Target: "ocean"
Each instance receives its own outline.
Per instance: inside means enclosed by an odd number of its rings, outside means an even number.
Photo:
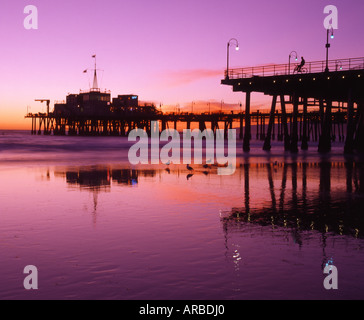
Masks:
[[[317,143],[310,142],[309,150],[293,154],[284,151],[281,142],[273,141],[271,152],[262,151],[263,142],[253,140],[250,154],[242,153],[241,141],[238,141],[237,168],[233,175],[219,176],[215,164],[205,167],[191,163],[193,171],[187,169],[185,165],[131,165],[128,160],[128,151],[132,143],[121,137],[32,136],[28,131],[0,131],[0,299],[99,299],[150,300],[178,299],[201,300],[290,299],[364,299],[364,277],[361,270],[364,265],[364,160],[357,156],[343,156],[343,142],[335,142],[331,153],[323,155],[317,153]],[[38,271],[38,290],[24,289],[24,267],[34,265]],[[327,290],[324,286],[326,265],[338,270],[338,289]]]

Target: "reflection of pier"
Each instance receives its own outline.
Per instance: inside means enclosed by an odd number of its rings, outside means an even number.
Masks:
[[[314,125],[313,130],[317,133],[319,129],[319,152],[331,151],[331,142],[335,136],[335,124],[347,121],[345,152],[350,153],[355,150],[364,151],[363,141],[364,137],[364,115],[363,111],[364,99],[364,58],[329,61],[330,72],[325,72],[325,61],[307,63],[308,73],[292,74],[289,65],[269,65],[265,66],[230,70],[221,84],[233,86],[233,91],[246,93],[245,118],[244,151],[250,151],[251,127],[251,118],[250,105],[252,92],[258,92],[272,96],[272,101],[267,132],[264,136],[264,150],[270,150],[274,127],[277,121],[283,124],[283,130],[285,149],[294,152],[298,151],[299,136],[302,135],[301,149],[305,150],[309,147],[307,143],[312,129],[310,122],[313,115],[307,110],[310,106],[318,110],[317,115],[317,121]],[[281,108],[281,116],[276,115],[277,101],[279,97]],[[293,110],[292,115],[287,114],[286,105],[291,103]],[[339,137],[344,138],[343,127],[338,126]],[[345,112],[336,115],[333,110],[342,110]],[[289,127],[288,117],[292,116]],[[299,135],[299,127],[303,127],[301,132]]]
[[[73,170],[69,169],[65,172],[57,171],[55,173],[56,176],[65,176],[68,184],[73,185],[78,185],[81,189],[100,190],[103,188],[105,190],[110,187],[112,182],[120,185],[129,186],[138,184],[138,178],[140,175],[153,176],[156,174],[152,170],[148,170],[144,172],[140,170],[128,169],[112,169],[107,167],[105,168],[91,168],[75,169]]]
[[[153,170],[145,170],[123,169],[104,167],[83,167],[64,170],[55,170],[55,176],[64,177],[70,186],[79,186],[81,190],[87,190],[93,194],[93,216],[94,224],[96,224],[98,197],[100,192],[109,192],[112,184],[115,184],[119,186],[133,186],[138,184],[138,178],[141,176],[155,176],[156,172]]]
[[[306,163],[249,165],[244,164],[244,184],[245,188],[244,199],[244,206],[240,208],[234,208],[229,212],[222,213],[222,221],[226,232],[233,230],[243,224],[250,223],[267,226],[286,228],[298,233],[305,230],[315,230],[324,234],[329,233],[359,237],[363,237],[364,219],[362,207],[364,198],[364,165],[352,162],[340,163]],[[255,206],[252,194],[250,176],[253,171],[261,172],[266,170],[267,186],[269,190],[270,198]],[[345,171],[345,176],[340,177],[345,181],[338,180],[333,171],[336,170]],[[276,185],[277,180],[272,177],[281,176],[280,183]],[[345,187],[340,189],[342,181]]]

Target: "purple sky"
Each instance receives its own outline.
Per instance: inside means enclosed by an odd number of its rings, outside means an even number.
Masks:
[[[1,66],[2,84],[0,88],[0,129],[16,127],[29,127],[29,123],[23,119],[28,104],[33,112],[44,110],[45,106],[35,102],[35,98],[49,98],[52,102],[64,99],[68,92],[76,93],[81,89],[88,89],[89,79],[82,71],[93,66],[92,54],[97,54],[98,68],[103,69],[101,87],[111,90],[112,95],[133,93],[138,94],[140,100],[162,103],[166,111],[179,103],[181,110],[190,111],[191,102],[205,106],[209,100],[215,109],[222,99],[226,106],[245,100],[242,94],[232,92],[230,87],[220,85],[226,65],[226,43],[232,36],[239,40],[241,51],[230,51],[230,67],[250,66],[271,63],[287,63],[290,51],[295,50],[307,60],[325,60],[325,45],[326,31],[323,26],[324,15],[323,10],[326,5],[337,5],[339,12],[339,28],[336,32],[330,51],[330,58],[334,59],[364,56],[363,24],[364,2],[356,0],[259,1],[241,0],[192,0],[176,1],[172,0],[92,1],[48,0],[20,1],[5,1],[0,10]],[[27,30],[23,27],[24,7],[29,4],[37,6],[39,17],[39,30]],[[257,95],[253,97],[253,104],[261,108],[266,100]]]

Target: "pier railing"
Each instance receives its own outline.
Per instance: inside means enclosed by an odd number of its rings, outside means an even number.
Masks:
[[[299,63],[293,62],[289,64],[278,64],[258,66],[251,67],[239,68],[230,69],[228,73],[228,79],[239,79],[257,77],[255,76],[264,77],[284,75],[290,75],[294,74],[294,70]],[[346,59],[328,60],[328,67],[330,72],[334,72],[364,69],[364,57],[360,58],[352,58]],[[326,68],[326,60],[322,61],[317,61],[307,62],[302,69],[302,73],[318,73],[325,72]],[[227,71],[225,71],[225,78],[227,78]]]

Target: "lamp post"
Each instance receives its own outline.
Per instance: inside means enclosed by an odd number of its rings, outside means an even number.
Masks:
[[[288,75],[290,75],[290,65],[291,59],[294,54],[295,58],[295,61],[299,60],[298,59],[298,55],[296,51],[292,51],[289,55],[289,59],[288,70]]]
[[[327,29],[327,34],[326,51],[326,65],[325,72],[329,72],[329,68],[328,64],[329,58],[329,49],[331,46],[329,42],[329,37],[331,33],[331,39],[334,39],[334,31],[332,27],[329,29]]]
[[[233,38],[229,40],[227,44],[227,65],[226,78],[228,81],[229,77],[229,49],[232,42],[233,46],[234,44],[237,51],[239,50],[239,44],[237,39]]]

